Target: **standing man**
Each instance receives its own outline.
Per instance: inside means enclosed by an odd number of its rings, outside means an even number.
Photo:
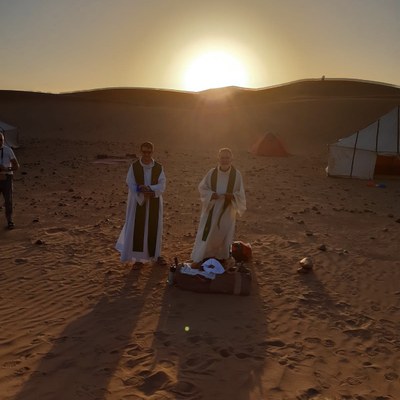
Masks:
[[[13,172],[19,169],[19,164],[12,149],[5,145],[5,139],[4,134],[0,132],[0,191],[4,197],[5,207],[5,213],[7,221],[7,225],[9,229],[14,229],[14,224],[12,216],[13,214]]]
[[[195,242],[191,257],[194,262],[200,262],[207,258],[216,258],[222,260],[228,259],[229,255],[230,247],[233,241],[235,230],[236,216],[243,214],[246,209],[246,200],[242,177],[240,173],[232,164],[233,157],[232,152],[229,148],[221,148],[218,154],[218,166],[209,171],[200,183],[198,187],[202,204],[202,211]]]
[[[162,165],[152,158],[154,147],[151,142],[144,142],[140,147],[141,157],[131,165],[128,171],[126,182],[129,190],[127,203],[125,223],[116,244],[116,249],[121,253],[121,262],[143,262],[159,258],[161,254],[161,250],[163,226],[163,206],[162,195],[165,190],[166,184],[166,180]]]

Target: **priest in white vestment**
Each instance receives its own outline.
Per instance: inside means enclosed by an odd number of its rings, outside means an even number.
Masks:
[[[154,147],[151,142],[146,142],[141,145],[141,158],[133,163],[129,168],[126,180],[128,188],[128,196],[125,223],[116,244],[116,248],[120,253],[122,262],[145,262],[151,260],[157,260],[161,255],[163,224],[163,202],[162,195],[165,190],[166,184],[166,178],[164,172],[163,167],[152,158]]]
[[[242,215],[246,209],[246,200],[243,180],[241,174],[232,164],[233,155],[229,148],[224,148],[219,150],[218,160],[219,162],[217,167],[210,170],[202,180],[199,185],[200,198],[202,203],[202,210],[195,242],[191,257],[194,262],[198,263],[207,258],[215,258],[220,260],[224,260],[229,258],[230,247],[234,239],[236,219],[237,215]]]

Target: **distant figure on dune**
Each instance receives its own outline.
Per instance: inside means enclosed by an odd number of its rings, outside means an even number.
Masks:
[[[154,147],[151,142],[143,142],[140,147],[141,157],[132,164],[129,169],[126,180],[129,189],[127,203],[125,223],[116,244],[116,249],[121,253],[121,262],[143,262],[151,260],[157,260],[161,254],[163,223],[163,204],[162,195],[166,187],[166,179],[162,165],[152,158]]]
[[[221,148],[218,154],[218,166],[210,170],[201,181],[198,187],[202,204],[202,210],[197,234],[191,257],[193,261],[197,263],[202,261],[206,258],[215,258],[220,260],[224,260],[229,258],[230,245],[232,244],[234,236],[236,219],[237,215],[242,215],[246,209],[246,201],[243,180],[241,174],[232,164],[233,156],[232,151],[228,148]]]
[[[4,197],[5,207],[5,213],[7,221],[7,226],[10,230],[14,228],[13,215],[13,171],[19,170],[19,164],[12,149],[5,145],[5,139],[4,134],[0,132],[0,191]]]

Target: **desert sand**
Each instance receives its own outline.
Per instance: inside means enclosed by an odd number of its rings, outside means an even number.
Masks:
[[[197,95],[155,91],[116,90],[60,95],[0,91],[1,119],[20,128],[21,147],[15,150],[22,168],[15,174],[15,230],[0,229],[0,399],[5,400],[133,400],[146,399],[229,400],[392,400],[400,399],[400,275],[399,247],[400,225],[400,179],[380,177],[374,182],[386,184],[381,188],[360,180],[327,178],[327,145],[364,127],[400,103],[400,89],[388,86],[348,81],[301,82],[260,91],[219,90]],[[145,138],[156,143],[155,156],[164,166],[168,181],[165,202],[163,255],[169,264],[176,255],[182,261],[189,260],[200,213],[197,185],[207,170],[215,165],[218,147],[232,147],[236,166],[243,173],[249,210],[237,222],[236,239],[251,243],[254,257],[247,265],[254,275],[250,296],[193,293],[166,285],[168,267],[150,263],[139,268],[121,264],[114,246],[124,220],[127,191],[124,179],[134,153]],[[280,135],[290,153],[290,157],[259,157],[247,152],[254,141],[268,130]],[[305,275],[297,272],[300,259],[310,256],[314,269]]]

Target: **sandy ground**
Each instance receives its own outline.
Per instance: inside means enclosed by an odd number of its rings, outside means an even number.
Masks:
[[[299,140],[290,142],[301,151],[287,158],[255,157],[239,142],[225,144],[234,149],[235,164],[243,173],[249,210],[238,220],[236,239],[252,243],[253,259],[248,265],[254,275],[251,296],[204,294],[184,291],[166,284],[168,267],[153,264],[134,269],[121,264],[114,245],[124,220],[126,196],[125,178],[132,154],[138,151],[138,140],[94,138],[94,132],[69,139],[58,129],[51,138],[33,134],[16,152],[22,167],[15,177],[15,230],[0,230],[0,396],[1,400],[72,399],[137,400],[141,399],[332,400],[348,399],[363,400],[400,399],[400,270],[399,251],[400,213],[399,208],[400,180],[379,178],[374,183],[385,183],[385,188],[367,185],[366,181],[327,178],[324,171],[327,155],[324,146],[304,155],[315,143],[298,147]],[[189,259],[200,213],[197,185],[205,172],[215,164],[217,148],[198,147],[178,137],[167,139],[149,134],[156,145],[156,157],[164,166],[168,181],[165,202],[163,255],[170,263],[176,255],[181,261]],[[312,258],[314,270],[307,274],[297,274],[300,259],[307,256]],[[100,153],[121,159],[110,164],[94,162]]]

